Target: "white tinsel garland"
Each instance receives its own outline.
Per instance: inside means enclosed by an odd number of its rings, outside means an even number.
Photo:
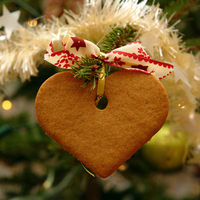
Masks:
[[[68,23],[63,23],[60,19],[53,17],[52,21],[32,27],[26,26],[22,26],[14,31],[10,39],[0,41],[0,83],[4,84],[19,77],[23,82],[33,76],[37,75],[37,66],[43,62],[43,57],[45,50],[52,38],[59,39],[63,37],[68,31],[81,38],[89,40],[95,43],[99,43],[104,36],[110,31],[110,25],[116,25],[123,26],[130,25],[135,29],[137,33],[134,40],[140,40],[146,51],[150,54],[152,59],[170,62],[174,65],[174,72],[169,76],[162,80],[169,96],[170,104],[169,116],[168,119],[171,123],[174,131],[182,129],[188,131],[191,145],[195,137],[200,138],[199,133],[199,115],[195,114],[196,98],[200,97],[200,64],[199,53],[196,57],[192,53],[187,53],[178,30],[173,26],[169,27],[167,19],[158,5],[147,6],[145,0],[140,3],[136,0],[117,0],[113,1],[109,0],[85,0],[83,7],[78,15],[70,11],[65,11],[64,15]],[[191,125],[191,121],[196,124]]]

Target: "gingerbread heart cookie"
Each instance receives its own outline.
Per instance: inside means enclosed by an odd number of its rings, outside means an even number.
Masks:
[[[91,90],[91,87],[82,88],[83,81],[77,79],[69,72],[62,72],[54,75],[44,82],[38,92],[36,99],[35,106],[37,118],[39,123],[47,135],[60,144],[65,149],[100,177],[105,178],[109,176],[121,165],[126,161],[142,146],[161,128],[165,121],[168,113],[168,98],[165,90],[163,86],[157,78],[150,74],[146,74],[138,72],[121,70],[112,74],[106,78],[105,91],[105,95],[108,100],[108,105],[104,110],[100,110],[95,106],[96,90]]]

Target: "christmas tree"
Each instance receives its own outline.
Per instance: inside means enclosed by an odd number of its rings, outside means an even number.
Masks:
[[[200,135],[200,87],[199,83],[200,77],[199,71],[200,67],[199,50],[200,45],[199,30],[199,1],[149,1],[105,1],[97,0],[74,3],[73,1],[28,1],[5,1],[0,2],[0,99],[1,103],[0,114],[0,199],[23,200],[27,199],[42,200],[66,199],[81,200],[104,200],[108,199],[131,200],[135,199],[140,200],[170,199],[195,200],[200,198],[199,168],[200,160],[199,151]],[[100,48],[102,52],[107,53],[112,50],[139,39],[152,59],[169,62],[174,65],[174,72],[161,81],[167,91],[169,97],[170,107],[167,121],[158,133],[112,175],[106,179],[102,179],[95,175],[74,157],[66,151],[62,147],[47,136],[37,122],[34,107],[36,95],[43,82],[53,75],[66,69],[59,68],[47,62],[43,58],[48,45],[52,38],[60,39],[67,33],[71,33],[80,38],[86,39],[96,44],[101,43]],[[89,82],[93,82],[93,88],[96,88],[100,68],[94,68],[88,77],[88,66],[98,66],[102,65],[101,61],[85,58],[79,64],[79,68],[73,67],[74,75],[80,79],[84,79],[85,83],[84,87],[88,87]],[[98,106],[103,110],[106,99],[102,98]],[[107,66],[108,74],[120,69]]]

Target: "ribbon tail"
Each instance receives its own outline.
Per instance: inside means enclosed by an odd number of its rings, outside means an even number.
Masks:
[[[165,62],[161,62],[150,59],[149,58],[148,70],[152,71],[155,76],[160,80],[164,78],[170,74],[171,74],[171,73],[173,70],[174,66],[170,64]]]

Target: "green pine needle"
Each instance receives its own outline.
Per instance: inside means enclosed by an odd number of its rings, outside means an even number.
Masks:
[[[133,41],[136,35],[136,30],[135,30],[129,25],[128,24],[125,28],[121,27],[112,27],[111,26],[112,30],[109,34],[104,37],[106,38],[102,41],[102,45],[100,47],[101,51],[105,53],[107,53],[115,49],[125,45]]]
[[[75,63],[79,66],[71,66],[71,67],[74,72],[74,73],[72,72],[73,75],[79,79],[83,79],[85,82],[82,86],[82,87],[86,87],[91,81],[92,79],[92,88],[93,90],[96,86],[96,79],[98,79],[101,73],[101,69],[103,61],[99,59],[93,58],[91,58],[87,56],[85,58],[83,57],[77,62]]]

